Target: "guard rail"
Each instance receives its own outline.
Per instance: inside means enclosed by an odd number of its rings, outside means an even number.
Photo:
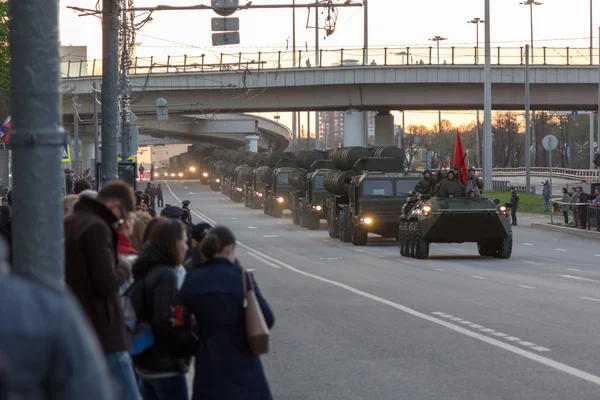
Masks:
[[[598,170],[594,169],[577,169],[561,168],[553,167],[552,172],[553,176],[559,178],[570,179],[589,182],[598,181]],[[526,175],[526,168],[494,168],[492,174],[494,177],[513,176],[522,176]],[[549,168],[539,167],[532,167],[530,170],[531,176],[548,177],[549,175]],[[476,169],[476,173],[480,175],[482,174],[482,169]]]

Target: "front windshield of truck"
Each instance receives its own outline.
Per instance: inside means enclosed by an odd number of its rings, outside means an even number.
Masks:
[[[313,187],[315,190],[324,189],[324,175],[319,175],[314,177],[314,182]]]
[[[280,185],[285,185],[289,184],[288,179],[289,173],[285,172],[282,172],[278,174],[277,179],[277,184]]]
[[[408,196],[409,192],[413,190],[414,190],[415,187],[419,180],[420,179],[405,179],[403,180],[397,180],[396,183],[396,196]]]
[[[393,182],[390,180],[383,180],[380,179],[376,180],[367,180],[363,181],[363,196],[393,196]]]

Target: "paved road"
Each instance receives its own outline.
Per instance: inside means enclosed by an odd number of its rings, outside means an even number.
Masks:
[[[293,225],[288,214],[279,220],[245,208],[195,182],[168,182],[165,186],[165,202],[175,204],[177,200],[191,200],[195,223],[202,219],[232,227],[239,238],[238,256],[247,269],[255,269],[258,282],[275,312],[277,321],[272,333],[272,352],[263,359],[275,399],[309,399],[596,399],[600,398],[600,343],[598,336],[600,329],[600,247],[596,241],[519,226],[514,231],[515,242],[513,257],[506,261],[479,258],[474,244],[432,246],[431,259],[423,261],[400,257],[394,243],[375,238],[365,247],[355,247],[329,238],[325,230],[308,231]]]

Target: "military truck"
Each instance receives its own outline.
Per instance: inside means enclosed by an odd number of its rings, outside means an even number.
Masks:
[[[329,160],[318,160],[313,163],[310,171],[305,175],[306,185],[305,197],[300,200],[300,204],[298,208],[299,224],[311,230],[318,230],[320,227],[320,220],[328,218],[328,204],[329,194],[324,185],[325,177],[334,167],[333,161]]]
[[[477,243],[477,250],[481,256],[508,259],[512,254],[512,233],[508,211],[510,203],[500,204],[499,200],[486,197],[466,198],[451,198],[422,196],[417,199],[416,203],[407,209],[400,218],[399,235],[399,249],[400,255],[420,259],[428,259],[430,243],[463,243],[470,242]]]
[[[416,173],[402,172],[403,166],[403,160],[399,158],[368,158],[359,160],[353,169],[359,173],[352,177],[348,189],[349,203],[339,207],[338,219],[340,240],[344,242],[350,241],[355,245],[366,245],[368,241],[368,234],[373,233],[386,238],[398,238],[399,217],[411,191],[420,178],[420,174]]]
[[[251,186],[247,192],[247,196],[249,207],[253,209],[263,209],[263,202],[266,191],[266,186],[271,180],[273,173],[273,169],[267,166],[261,166],[254,169],[252,173],[252,181]]]
[[[210,156],[207,156],[202,158],[200,165],[200,181],[202,185],[209,185],[211,181],[212,175],[212,166],[214,165],[215,161],[214,157]]]
[[[274,169],[271,182],[264,197],[263,205],[265,214],[270,215],[275,218],[281,218],[285,209],[290,209],[290,194],[292,190],[292,186],[289,182],[289,176],[294,167],[293,168],[293,163],[288,163],[292,166],[285,166],[286,163],[279,162],[277,167]]]
[[[289,183],[292,185],[292,189],[289,195],[289,199],[290,207],[292,214],[292,220],[294,224],[299,225],[300,223],[300,216],[299,212],[300,202],[306,195],[307,188],[307,184],[306,175],[310,172],[306,169],[300,168],[293,168],[288,178]]]

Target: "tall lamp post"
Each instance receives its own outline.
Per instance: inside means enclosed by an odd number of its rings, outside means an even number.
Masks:
[[[534,0],[525,0],[518,4],[529,6],[530,10],[530,29],[531,41],[530,45],[531,49],[531,62],[533,65],[534,59],[534,48],[533,41],[534,43],[533,26],[533,6],[536,5],[542,5],[542,3],[538,1]]]
[[[593,2],[594,1],[590,0],[590,66],[593,65],[593,48],[594,50],[593,39]]]
[[[437,62],[439,65],[440,61],[440,42],[448,39],[441,36],[436,36],[434,37],[429,39],[429,41],[433,41],[436,42],[437,48]]]
[[[472,20],[471,20],[466,23],[474,24],[476,27],[476,41],[475,56],[476,64],[478,64],[479,60],[479,24],[485,23],[486,22],[482,19],[478,17],[477,17]]]

